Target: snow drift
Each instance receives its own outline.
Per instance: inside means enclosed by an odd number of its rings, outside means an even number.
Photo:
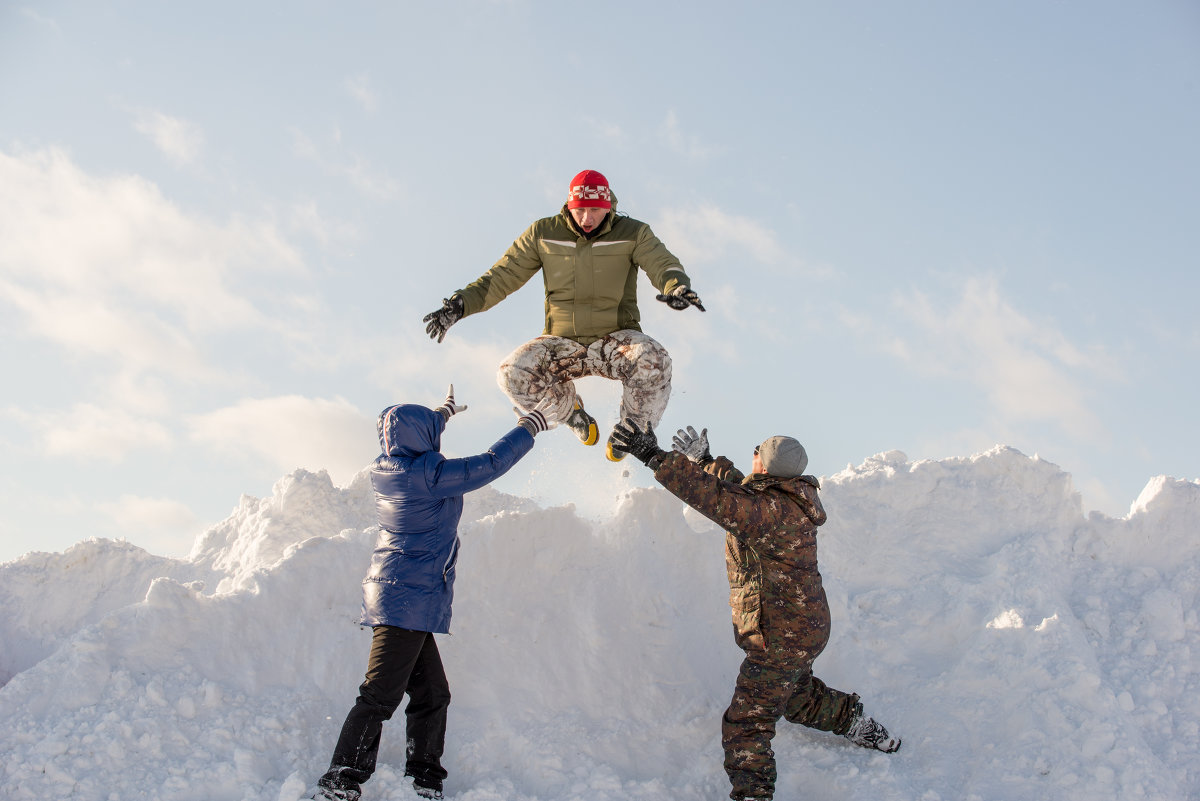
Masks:
[[[1200,799],[1200,649],[1196,654],[1200,483],[1155,477],[1121,520],[1083,513],[1069,476],[1050,463],[999,447],[975,457],[911,463],[898,451],[879,455],[823,481],[829,522],[820,532],[820,561],[834,616],[832,641],[815,668],[827,683],[862,694],[868,710],[905,739],[903,751],[890,757],[856,748],[839,738],[782,723],[775,744],[780,770],[777,799],[970,799]],[[243,497],[230,518],[201,535],[187,560],[163,559],[121,542],[90,540],[59,554],[30,554],[0,568],[0,784],[13,801],[55,799],[190,801],[295,801],[312,791],[361,679],[370,637],[356,625],[360,585],[373,543],[373,502],[365,473],[342,489],[324,475],[298,471],[280,480],[267,500]],[[447,797],[459,801],[686,801],[727,797],[718,730],[740,658],[730,632],[721,532],[661,489],[628,489],[603,523],[487,489],[467,496],[452,635],[439,640],[453,691],[447,749]],[[416,798],[404,779],[402,722],[386,727],[380,770],[364,790],[368,801]]]

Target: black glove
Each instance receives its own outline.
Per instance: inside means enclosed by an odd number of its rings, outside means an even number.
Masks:
[[[425,316],[422,321],[426,323],[426,331],[430,338],[442,342],[447,331],[452,325],[462,318],[464,311],[464,304],[461,296],[455,295],[450,298],[444,299],[442,308]]]
[[[650,466],[653,460],[660,460],[668,454],[657,446],[657,438],[648,425],[645,431],[639,429],[636,422],[630,418],[626,419],[614,426],[610,438],[615,448],[624,451]]]
[[[445,402],[435,410],[442,415],[446,422],[455,414],[467,409],[467,405],[456,405],[454,397],[454,389],[452,384],[450,384]]]
[[[685,310],[690,304],[696,307],[702,312],[706,311],[697,294],[686,285],[679,285],[669,294],[659,294],[655,296],[657,300],[665,303],[671,308],[675,310]]]
[[[706,427],[699,435],[692,426],[687,426],[686,430],[681,428],[673,438],[673,449],[685,455],[690,460],[702,466],[714,461],[710,451]]]

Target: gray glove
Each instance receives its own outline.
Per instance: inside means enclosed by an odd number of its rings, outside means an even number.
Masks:
[[[450,384],[445,402],[435,410],[442,415],[446,422],[455,414],[467,409],[466,405],[455,405],[453,384]]]
[[[706,311],[697,294],[686,285],[679,285],[669,294],[659,294],[655,296],[657,300],[665,303],[671,308],[675,310],[684,310],[690,305],[697,307],[702,312]]]
[[[708,440],[706,427],[699,435],[690,424],[686,429],[680,429],[673,438],[673,449],[683,454],[690,460],[703,466],[713,461]]]
[[[442,342],[447,331],[454,323],[461,319],[464,313],[464,303],[460,295],[454,295],[450,298],[444,299],[442,308],[425,316],[422,321],[426,323],[427,334],[438,342]]]

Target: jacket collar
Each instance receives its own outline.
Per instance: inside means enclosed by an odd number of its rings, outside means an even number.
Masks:
[[[575,236],[585,238],[589,240],[594,240],[610,232],[615,222],[617,206],[615,196],[613,200],[613,205],[600,228],[590,234],[585,234],[582,230],[578,228],[565,203],[560,210],[560,216],[568,228]]]
[[[755,473],[745,477],[741,483],[746,486],[751,486],[756,489],[764,489],[771,486],[781,486],[784,490],[793,487],[799,492],[798,482],[809,484],[815,488],[820,489],[819,481],[815,476],[805,475],[784,478],[764,473]]]
[[[827,517],[817,495],[820,485],[816,476],[806,475],[785,478],[764,474],[753,474],[742,480],[742,485],[759,493],[773,488],[797,503],[806,516],[818,527],[826,522]]]

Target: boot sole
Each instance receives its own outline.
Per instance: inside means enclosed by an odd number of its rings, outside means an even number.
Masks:
[[[572,431],[577,435],[582,443],[586,446],[594,446],[598,441],[599,436],[597,423],[594,418],[587,413],[581,403],[577,400],[574,405],[572,415],[576,412],[582,413],[588,420],[588,427],[586,436],[580,435],[579,431],[572,427]]]
[[[586,438],[580,438],[584,445],[589,446],[594,446],[598,441],[598,427],[594,420],[589,423],[588,434]]]

